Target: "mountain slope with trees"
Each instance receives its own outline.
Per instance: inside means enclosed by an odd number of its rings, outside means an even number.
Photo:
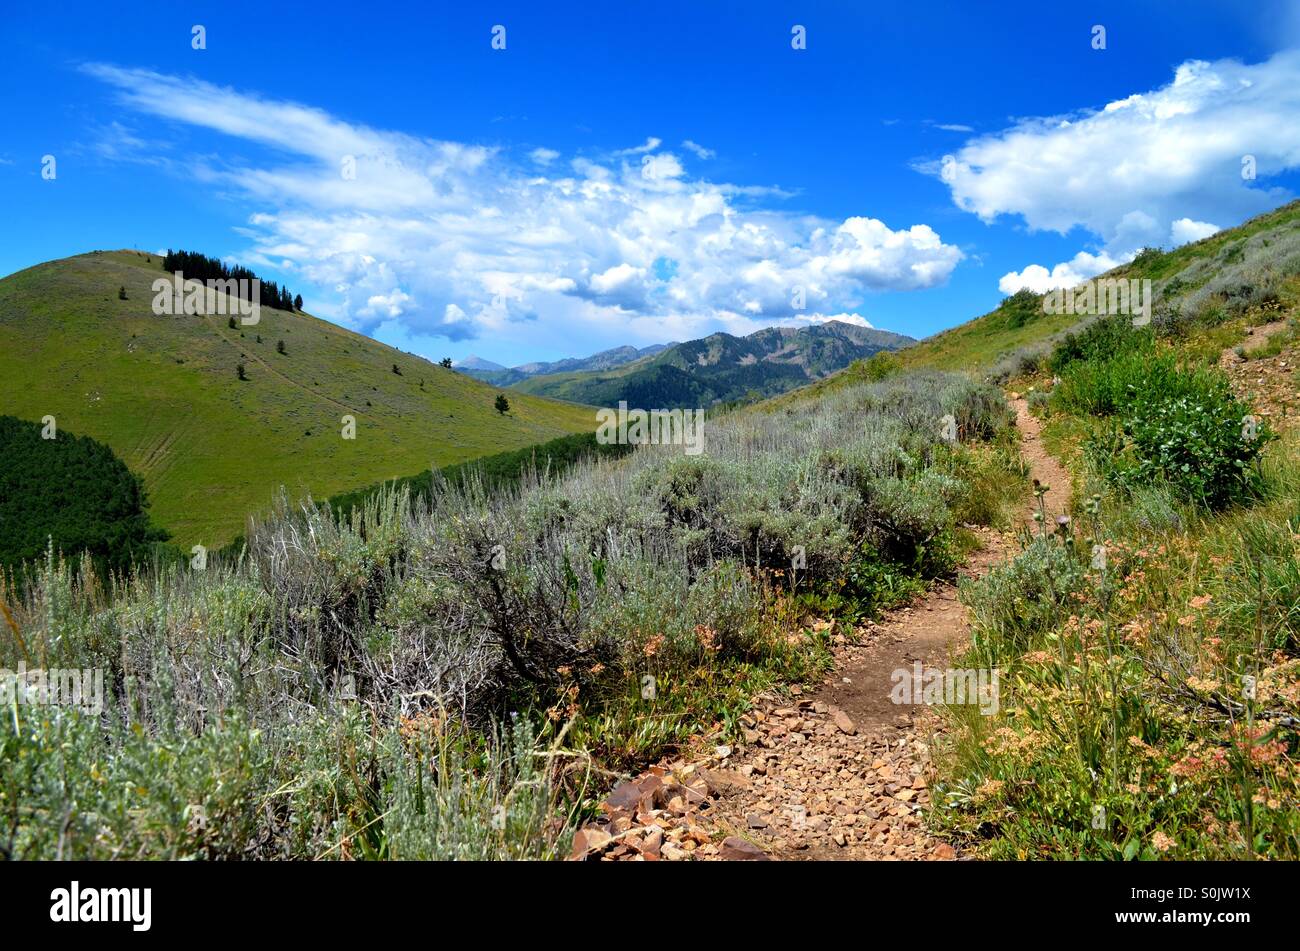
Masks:
[[[153,543],[164,540],[167,535],[149,523],[145,491],[141,482],[108,447],[90,438],[59,431],[56,427],[0,415],[0,567],[12,567],[43,555],[51,542],[58,551],[89,553],[102,567],[122,568],[147,554]]]

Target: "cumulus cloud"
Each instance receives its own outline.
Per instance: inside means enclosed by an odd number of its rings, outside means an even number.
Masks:
[[[1167,85],[1106,104],[1103,108],[1067,115],[1026,119],[1001,132],[971,139],[958,151],[922,169],[937,175],[949,188],[956,205],[990,222],[1003,215],[1019,216],[1030,229],[1067,233],[1078,227],[1092,235],[1101,254],[1120,261],[1142,248],[1202,238],[1211,221],[1237,222],[1279,204],[1287,195],[1280,189],[1267,187],[1261,179],[1300,166],[1300,51],[1289,50],[1253,66],[1234,60],[1184,62]],[[1082,273],[1071,261],[1048,270],[1039,264],[1003,278],[1046,280],[1057,271]],[[1258,180],[1243,177],[1243,161],[1252,156]]]
[[[1075,287],[1082,282],[1131,260],[1131,254],[1122,259],[1115,259],[1104,253],[1096,255],[1080,251],[1070,261],[1057,264],[1050,270],[1042,265],[1031,264],[1019,272],[1012,271],[1004,275],[999,282],[999,289],[1006,294],[1013,294],[1022,289],[1028,289],[1036,293],[1043,293],[1051,289]]]
[[[945,282],[963,254],[923,223],[895,230],[875,218],[857,216],[838,221],[758,205],[780,200],[779,190],[695,180],[657,137],[599,160],[535,148],[521,164],[501,150],[349,124],[311,106],[271,100],[197,80],[100,65],[85,69],[117,90],[122,102],[139,112],[266,147],[246,156],[223,147],[221,163],[196,161],[185,170],[203,184],[241,192],[261,210],[249,218],[250,264],[274,266],[333,293],[316,308],[364,331],[398,324],[412,334],[464,339],[490,334],[547,347],[557,339],[686,340],[718,330],[741,334],[794,317],[803,309],[816,313],[850,312],[869,291],[924,289]]]
[[[1218,226],[1211,223],[1195,221],[1185,217],[1174,221],[1171,227],[1169,242],[1171,246],[1175,247],[1200,240],[1210,236],[1221,230]]]
[[[387,294],[381,294],[371,295],[367,300],[365,306],[361,309],[361,313],[367,316],[375,316],[383,318],[396,318],[401,316],[404,312],[405,305],[412,299],[400,289],[395,288]]]

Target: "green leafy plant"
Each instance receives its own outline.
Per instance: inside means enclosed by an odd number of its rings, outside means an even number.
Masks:
[[[1127,411],[1122,428],[1132,453],[1120,455],[1113,469],[1119,477],[1131,484],[1143,484],[1157,478],[1175,486],[1185,497],[1213,510],[1257,496],[1261,478],[1255,462],[1265,445],[1277,437],[1267,425],[1250,417],[1249,406],[1234,396],[1226,380],[1219,374],[1201,371],[1183,373],[1181,391],[1162,395],[1155,392],[1134,402]]]

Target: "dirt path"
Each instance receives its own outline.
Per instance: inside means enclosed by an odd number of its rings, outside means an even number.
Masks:
[[[1246,329],[1247,338],[1240,346],[1244,347],[1247,351],[1255,349],[1268,342],[1271,337],[1287,328],[1287,318],[1280,318],[1270,322]],[[1236,354],[1236,345],[1222,350],[1218,362],[1220,367],[1226,369],[1247,362]]]
[[[1057,517],[1068,513],[1071,490],[1071,480],[1069,474],[1058,460],[1045,449],[1041,436],[1041,422],[1030,413],[1025,398],[1016,398],[1011,404],[1016,414],[1016,424],[1022,436],[1021,453],[1030,468],[1031,476],[1037,483],[1048,485],[1048,491],[1044,494],[1043,503],[1047,520],[1052,523]],[[1039,511],[1037,499],[1030,497],[1024,511],[1024,521],[1031,529],[1037,526],[1033,516]]]
[[[1218,362],[1219,366],[1228,376],[1237,395],[1251,403],[1255,413],[1277,428],[1286,428],[1293,422],[1295,408],[1300,401],[1295,372],[1296,360],[1296,346],[1290,343],[1276,355],[1246,359],[1237,355],[1235,347],[1223,349]],[[1247,338],[1243,343],[1247,353],[1260,349],[1274,336],[1288,329],[1287,319],[1283,318],[1249,329]]]
[[[575,840],[574,858],[617,860],[803,860],[940,860],[960,857],[951,845],[928,835],[922,818],[929,801],[930,744],[940,721],[924,704],[896,704],[890,695],[901,683],[916,683],[915,666],[949,668],[952,654],[969,637],[969,623],[954,582],[937,583],[919,600],[855,631],[853,638],[835,634],[835,670],[811,696],[760,696],[741,722],[743,741],[737,748],[721,745],[708,754],[662,764],[617,787],[602,807],[606,818],[581,830]],[[1043,449],[1038,421],[1029,414],[1022,398],[1013,402],[1031,475],[1051,487],[1045,497],[1050,520],[1067,509],[1070,483],[1066,471]],[[980,530],[981,545],[960,574],[978,577],[1016,548],[1012,535]],[[1025,507],[1024,523],[1032,527],[1035,505]]]

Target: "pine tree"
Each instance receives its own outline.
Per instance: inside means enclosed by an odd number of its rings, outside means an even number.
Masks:
[[[242,381],[247,381],[246,370],[243,362],[237,364],[236,371],[237,369],[237,378]]]
[[[282,355],[286,355],[286,348],[284,340],[280,339],[277,343],[276,348],[277,352]]]
[[[508,412],[510,407],[507,398],[502,394],[497,394],[495,401],[494,406],[498,413],[503,415]]]
[[[300,294],[295,296],[293,303],[293,309],[296,311],[302,311],[303,307],[303,299]]]
[[[119,300],[126,300],[128,299],[124,285],[119,287]]]

